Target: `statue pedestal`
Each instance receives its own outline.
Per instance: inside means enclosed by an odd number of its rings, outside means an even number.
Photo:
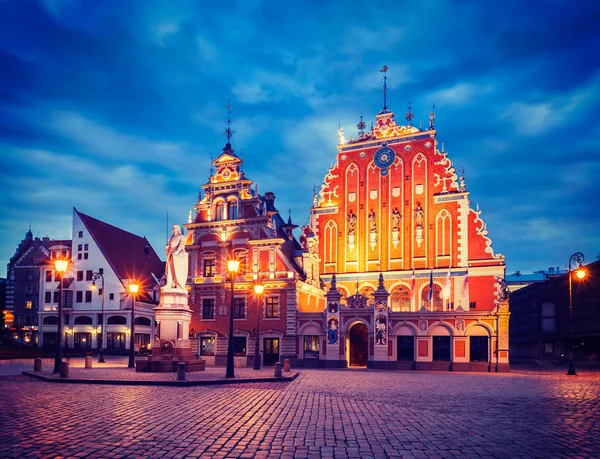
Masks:
[[[181,289],[162,287],[160,302],[154,309],[158,332],[158,337],[153,341],[152,354],[147,360],[136,359],[136,371],[145,372],[176,372],[178,362],[187,362],[187,371],[201,371],[205,369],[205,361],[197,359],[192,354],[189,336],[189,328],[191,320],[192,312],[188,305],[188,292]]]

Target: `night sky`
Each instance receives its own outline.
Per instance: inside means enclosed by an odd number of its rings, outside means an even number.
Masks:
[[[416,124],[426,125],[432,102],[436,107],[438,137],[458,170],[464,165],[472,206],[479,205],[496,253],[505,254],[508,272],[565,267],[572,252],[582,251],[589,263],[600,253],[600,123],[600,1],[404,1],[376,2],[184,1],[0,0],[0,174],[3,209],[0,221],[0,276],[30,224],[35,237],[71,238],[72,208],[147,238],[162,258],[167,223],[183,223],[208,177],[210,160],[223,149],[227,99],[231,99],[235,150],[243,157],[246,176],[259,184],[259,192],[273,191],[277,197],[275,204],[286,219],[290,208],[294,223],[307,224],[314,183],[320,185],[336,152],[338,122],[350,138],[362,113],[368,125],[382,107],[381,66],[389,65],[389,107],[401,121],[411,100]]]

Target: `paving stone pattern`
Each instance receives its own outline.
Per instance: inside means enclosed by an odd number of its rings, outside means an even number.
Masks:
[[[177,387],[59,385],[13,375],[1,366],[4,376],[0,376],[0,457],[84,457],[93,458],[152,457],[327,458],[369,458],[402,457],[423,458],[470,457],[551,458],[600,458],[600,375],[566,376],[562,374],[475,374],[377,371],[369,370],[304,370],[295,382],[258,383],[230,386]]]

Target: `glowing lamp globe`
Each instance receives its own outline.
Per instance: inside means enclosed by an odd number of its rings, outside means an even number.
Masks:
[[[586,270],[580,267],[575,272],[577,278],[579,279],[583,279],[586,275]]]
[[[139,285],[137,284],[129,284],[129,290],[131,294],[137,294],[139,289]]]
[[[259,284],[255,284],[257,285],[254,285],[254,290],[256,295],[262,295],[264,291],[264,285]]]
[[[227,264],[228,270],[231,273],[237,273],[237,272],[239,268],[240,262],[239,260],[231,259],[233,260],[228,260]]]
[[[58,259],[57,258],[54,262],[55,267],[56,271],[62,274],[63,274],[67,271],[69,262],[68,260]]]

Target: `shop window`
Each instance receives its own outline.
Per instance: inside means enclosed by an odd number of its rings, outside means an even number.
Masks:
[[[397,361],[414,361],[414,336],[397,336]]]
[[[124,349],[125,347],[126,337],[126,333],[107,333],[107,349]]]
[[[216,338],[213,336],[208,337],[204,336],[200,338],[200,355],[205,356],[214,356],[215,354],[216,342]]]
[[[432,336],[433,344],[433,361],[450,361],[450,336]]]
[[[92,334],[90,333],[81,332],[78,332],[74,333],[74,349],[91,348],[92,346]]]
[[[319,335],[308,335],[304,337],[304,359],[319,359]]]
[[[237,356],[246,356],[246,337],[242,337],[234,336],[233,339],[233,343],[234,355]]]
[[[469,338],[470,344],[470,361],[473,362],[477,361],[484,362],[488,361],[488,336],[472,336]]]

